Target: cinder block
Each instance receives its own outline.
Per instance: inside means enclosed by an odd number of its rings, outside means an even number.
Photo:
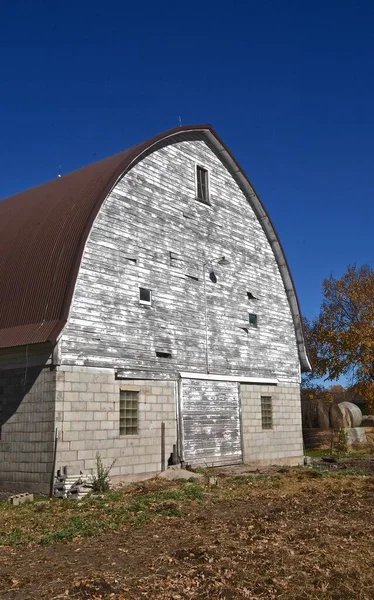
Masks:
[[[156,386],[152,386],[152,395],[156,395],[157,396],[162,395],[162,387]]]
[[[79,440],[81,441],[71,441],[70,444],[70,450],[84,450],[85,448],[85,443],[87,443],[83,440]],[[78,460],[82,457],[78,456]]]
[[[100,393],[101,389],[101,384],[99,383],[94,383],[90,382],[92,383],[87,383],[87,392],[98,393]]]
[[[93,419],[93,412],[91,411],[78,411],[76,414],[76,419],[79,421],[92,421]]]
[[[20,494],[14,495],[9,497],[8,500],[11,504],[16,506],[17,505],[27,502],[32,502],[34,498],[33,494],[27,493],[22,493],[24,494]]]
[[[99,421],[100,425],[100,429],[104,430],[105,429],[110,430],[114,430],[115,426],[115,423],[112,421]]]
[[[102,384],[101,385],[101,392],[106,393],[116,393],[116,387],[114,384],[104,383]]]
[[[108,420],[108,414],[107,412],[95,411],[97,412],[93,412],[93,417],[95,421],[101,421]]]
[[[73,382],[72,385],[72,391],[75,392],[85,392],[87,391],[87,387],[86,383],[82,383],[81,381],[77,382]]]
[[[79,411],[83,411],[87,410],[87,403],[83,401],[79,401],[77,402],[71,402],[71,410],[72,412]]]
[[[95,440],[105,440],[110,439],[109,436],[110,431],[106,430],[98,430],[92,432],[93,438]]]

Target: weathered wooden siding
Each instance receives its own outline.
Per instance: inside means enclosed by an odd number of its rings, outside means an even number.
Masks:
[[[183,460],[192,465],[201,465],[212,466],[242,463],[242,456],[240,422],[239,389],[237,382],[223,382],[186,379],[182,383],[180,399],[180,408]]]
[[[298,382],[299,368],[294,328],[284,286],[270,246],[249,202],[220,160],[203,140],[178,142],[156,151],[137,164],[117,185],[103,205],[92,229],[82,260],[69,320],[61,341],[63,364],[114,367],[131,376],[141,372],[143,376],[173,377],[180,371],[204,372],[206,368],[203,278],[203,262],[225,255],[231,263],[226,266],[213,266],[218,280],[214,285],[206,274],[209,361],[211,372],[278,378],[283,381]],[[210,169],[211,206],[206,206],[195,199],[195,163]],[[139,304],[139,287],[151,288],[153,295],[152,309]],[[249,327],[247,313],[257,313],[258,328]],[[156,351],[171,352],[172,358],[156,358]],[[258,299],[249,301],[246,292],[250,292]]]

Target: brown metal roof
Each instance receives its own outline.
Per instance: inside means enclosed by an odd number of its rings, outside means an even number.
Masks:
[[[199,132],[218,145],[221,156],[225,155],[234,167],[235,176],[240,172],[245,185],[251,185],[241,168],[210,125],[196,125],[175,128],[127,150],[61,177],[8,198],[0,202],[0,348],[45,342],[55,343],[67,320],[75,284],[85,243],[94,220],[103,202],[121,176],[139,160],[156,147],[193,136]],[[268,238],[275,236],[279,249],[278,264],[285,264],[284,254],[267,213],[256,194],[258,205],[270,224]],[[292,279],[286,263],[286,289],[291,286],[289,298],[295,293]],[[293,312],[296,329],[300,318],[297,300]]]
[[[102,203],[118,179],[137,157],[154,144],[178,131],[205,128],[196,126],[171,130],[146,142],[66,175],[8,198],[0,202],[0,348],[48,341],[55,342],[67,319],[72,295],[83,249],[93,221]]]

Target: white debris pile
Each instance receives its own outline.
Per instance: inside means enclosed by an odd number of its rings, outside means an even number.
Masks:
[[[91,474],[70,474],[67,468],[63,466],[62,470],[58,470],[54,486],[54,495],[55,497],[80,500],[92,492],[92,486],[93,478]]]

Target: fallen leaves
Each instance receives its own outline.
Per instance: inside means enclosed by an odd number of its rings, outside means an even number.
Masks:
[[[0,549],[0,595],[3,600],[107,600],[142,600],[231,600],[244,598],[250,600],[348,600],[352,599],[371,600],[374,596],[373,482],[371,477],[351,476],[310,478],[307,471],[298,469],[272,477],[254,478],[227,478],[214,491],[203,488],[201,492],[184,484],[169,484],[160,490],[153,483],[138,485],[132,493],[128,489],[105,503],[105,511],[113,516],[125,506],[132,506],[135,515],[148,511],[149,519],[126,522],[121,530],[108,532],[95,536],[56,543],[51,547],[31,546]],[[188,510],[178,513],[188,505]]]

